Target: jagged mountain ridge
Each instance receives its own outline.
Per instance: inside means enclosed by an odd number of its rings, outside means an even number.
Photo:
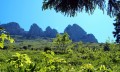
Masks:
[[[77,41],[90,42],[98,42],[94,35],[92,34],[87,34],[86,30],[85,32],[84,29],[82,29],[79,25],[75,24],[72,25],[68,25],[65,29],[64,32],[67,32],[70,37],[71,40],[72,38],[72,41],[79,42]]]
[[[20,27],[18,23],[14,22],[12,22],[5,24],[1,24],[0,27],[1,27],[5,28],[7,32],[8,32],[12,35],[20,35],[27,38],[33,38],[42,37],[55,38],[57,33],[58,33],[56,29],[52,29],[49,25],[44,32],[42,29],[43,28],[41,28],[36,24],[35,23],[31,25],[30,29],[28,30],[30,31],[25,31],[24,29]],[[93,42],[97,43],[98,42],[94,35],[92,34],[87,34],[87,32],[78,25],[76,24],[72,24],[74,25],[69,25],[65,28],[64,32],[67,32],[70,37],[70,39],[71,39],[76,42],[80,41],[87,42]]]
[[[10,22],[10,23],[0,25],[0,27],[1,27],[5,28],[7,32],[8,32],[12,35],[24,35],[26,33],[23,28],[20,27],[18,23],[14,22]]]

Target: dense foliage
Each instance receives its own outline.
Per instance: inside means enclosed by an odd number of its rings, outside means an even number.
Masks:
[[[81,12],[85,10],[86,12],[92,14],[94,11],[97,5],[101,10],[104,10],[105,6],[105,0],[44,0],[43,5],[43,9],[51,9],[51,8],[55,9],[56,12],[60,12],[66,15],[74,16],[78,13],[76,12]]]
[[[0,48],[3,48],[4,46],[4,44],[5,40],[9,40],[11,44],[12,43],[14,42],[14,38],[13,40],[7,32],[6,32],[4,28],[0,28]]]
[[[9,48],[8,49],[4,49],[4,48],[0,50],[0,72],[119,72],[120,70],[120,64],[119,66],[120,60],[120,46],[109,41],[108,40],[105,44],[89,43],[85,43],[81,42],[71,43],[68,45],[63,48],[65,48],[64,51],[61,51],[61,47],[63,46],[58,47],[60,48],[59,51],[53,46],[53,42],[51,42],[52,39],[45,40],[43,39],[38,39],[34,40],[26,40],[16,41],[16,43],[8,45],[7,44],[5,45]],[[60,35],[61,37],[65,35],[66,37],[68,37],[67,34],[62,34],[64,35]],[[56,37],[53,41],[57,39],[59,37]],[[68,38],[65,39],[68,40],[66,39],[70,40]],[[25,45],[26,47],[23,46]],[[17,40],[19,40],[18,38]]]
[[[115,31],[113,32],[114,36],[115,38],[116,36],[116,42],[119,43],[120,43],[120,13],[116,15],[118,16],[116,18],[115,21],[117,22],[112,24],[115,26]]]
[[[53,40],[53,44],[54,48],[60,50],[61,51],[65,51],[66,47],[71,44],[72,40],[69,39],[69,35],[66,33],[62,34],[64,35],[58,34],[57,34],[55,39]]]
[[[67,15],[71,17],[71,16],[75,16],[78,12],[82,12],[85,11],[86,13],[93,14],[93,13],[96,8],[97,7],[103,11],[103,13],[106,8],[107,7],[108,7],[107,10],[108,15],[111,16],[116,16],[116,14],[118,14],[120,10],[119,6],[120,6],[119,4],[120,2],[119,0],[47,0],[43,0],[43,6],[42,7],[44,10],[49,9],[53,9],[57,12],[60,12],[64,14],[65,15]],[[106,4],[106,1],[107,1],[108,4]]]

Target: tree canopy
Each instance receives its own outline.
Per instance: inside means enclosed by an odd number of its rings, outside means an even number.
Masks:
[[[106,0],[48,0],[44,0],[43,3],[42,9],[44,10],[49,9],[53,9],[57,12],[59,12],[63,13],[63,14],[68,16],[73,17],[76,15],[77,15],[78,12],[82,12],[85,11],[86,13],[93,14],[93,13],[96,8],[97,7],[104,12],[104,11],[106,8]],[[107,7],[107,14],[111,17],[117,16],[116,17],[117,20],[114,20],[117,22],[113,24],[115,27],[115,31],[113,32],[114,36],[115,38],[116,36],[116,42],[119,43],[120,43],[120,28],[119,30],[120,24],[120,17],[119,19],[120,15],[120,0],[107,0],[108,1],[107,4],[108,2]]]
[[[63,47],[71,43],[73,41],[69,39],[69,35],[66,33],[62,34],[64,35],[58,34],[57,34],[55,39],[53,40],[53,44],[57,45],[59,47]]]
[[[104,11],[106,7],[106,0],[44,0],[43,3],[42,9],[44,10],[49,9],[53,9],[57,12],[59,12],[63,13],[63,14],[71,17],[72,15],[72,17],[76,15],[77,15],[78,12],[82,12],[85,11],[87,13],[92,14],[96,8],[97,6],[100,10]],[[119,6],[120,1],[114,0],[108,0],[108,6],[107,11],[108,15],[113,16],[117,15],[115,14],[118,13],[120,9]]]

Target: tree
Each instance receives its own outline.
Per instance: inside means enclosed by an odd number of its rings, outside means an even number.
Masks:
[[[119,13],[116,18],[115,21],[117,22],[112,24],[115,26],[115,31],[113,32],[114,36],[115,38],[116,36],[116,42],[119,43],[120,43],[120,13]]]
[[[44,0],[43,3],[42,9],[44,10],[49,9],[53,9],[57,12],[59,12],[64,13],[62,14],[72,17],[70,16],[75,17],[73,16],[77,15],[78,12],[83,12],[85,10],[86,13],[93,14],[93,13],[96,8],[97,7],[104,12],[104,10],[106,6],[105,1],[107,0]],[[120,1],[118,0],[108,0],[108,3],[107,14],[111,17],[117,16],[118,19],[117,21],[116,19],[116,23],[118,23],[119,20],[120,22],[120,18],[118,18],[119,15],[120,17]],[[117,31],[112,33],[114,34],[114,37],[116,37],[116,41],[117,43],[119,42],[120,44],[120,41],[118,41],[120,38],[120,37],[118,37],[119,32],[120,34],[120,28],[119,30],[115,30]],[[113,24],[115,25],[113,26],[118,26],[118,24]]]
[[[120,1],[114,0],[109,0],[108,4],[108,8],[107,11],[108,15],[112,16],[116,16],[120,11]]]
[[[83,12],[85,9],[86,13],[92,14],[98,5],[98,7],[99,9],[103,11],[104,11],[104,10],[106,6],[105,2],[107,1],[105,0],[44,0],[43,3],[43,7],[42,5],[43,10],[50,9],[54,8],[53,9],[57,12],[60,12],[64,14],[65,15],[71,16],[75,16],[77,13],[78,12]],[[119,5],[120,1],[114,0],[108,0],[108,6],[107,11],[108,15],[112,16],[116,16],[116,13],[118,13],[120,9],[118,3]]]
[[[99,8],[99,9],[104,10],[105,6],[105,0],[44,0],[43,2],[43,6],[42,7],[44,10],[54,8],[54,9],[56,12],[60,12],[64,14],[69,16],[70,14],[70,18],[72,16],[74,16],[78,13],[76,12],[81,12],[85,9],[86,12],[90,14],[92,14],[94,11],[97,5]]]
[[[120,43],[120,1],[116,1],[113,5],[112,3],[112,8],[110,8],[110,12],[113,11],[113,14],[111,14],[116,16],[116,17],[115,21],[117,22],[112,24],[115,26],[115,31],[113,32],[115,39],[116,37],[116,42],[119,43]]]
[[[62,49],[60,50],[63,50],[73,41],[69,39],[69,35],[66,33],[62,34],[64,35],[58,34],[55,36],[57,37],[53,40],[53,44],[57,47]]]

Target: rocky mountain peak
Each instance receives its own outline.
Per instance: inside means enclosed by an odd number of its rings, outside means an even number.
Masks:
[[[56,29],[52,29],[49,25],[44,32],[36,23],[32,24],[29,30],[30,31],[24,31],[24,29],[20,27],[18,23],[14,22],[10,22],[10,23],[0,25],[0,27],[1,27],[5,28],[7,32],[8,32],[12,35],[21,35],[26,38],[33,38],[42,37],[55,38],[57,33],[58,33]],[[71,40],[72,38],[72,41],[76,42],[80,41],[87,42],[96,42],[97,43],[98,42],[94,35],[92,34],[87,34],[87,32],[81,27],[77,24],[72,24],[74,25],[69,25],[65,28],[64,32],[67,32],[70,37]]]
[[[43,31],[38,25],[34,23],[35,24],[32,24],[28,32],[28,36],[32,37],[37,36],[41,36],[42,38],[43,34]]]
[[[1,27],[5,28],[7,32],[8,32],[12,35],[24,35],[25,33],[24,29],[22,28],[20,28],[19,24],[15,22],[11,22],[9,23],[0,25],[0,27]]]
[[[49,26],[48,26],[45,31],[45,33],[44,31],[45,37],[49,37],[52,38],[56,37],[57,32],[58,33],[56,29],[53,29]]]
[[[96,38],[95,38],[93,34],[87,34],[87,32],[78,25],[76,24],[72,24],[74,25],[69,25],[65,28],[64,32],[67,32],[69,34],[70,38],[71,39],[76,42],[80,41],[87,42],[98,42]]]

